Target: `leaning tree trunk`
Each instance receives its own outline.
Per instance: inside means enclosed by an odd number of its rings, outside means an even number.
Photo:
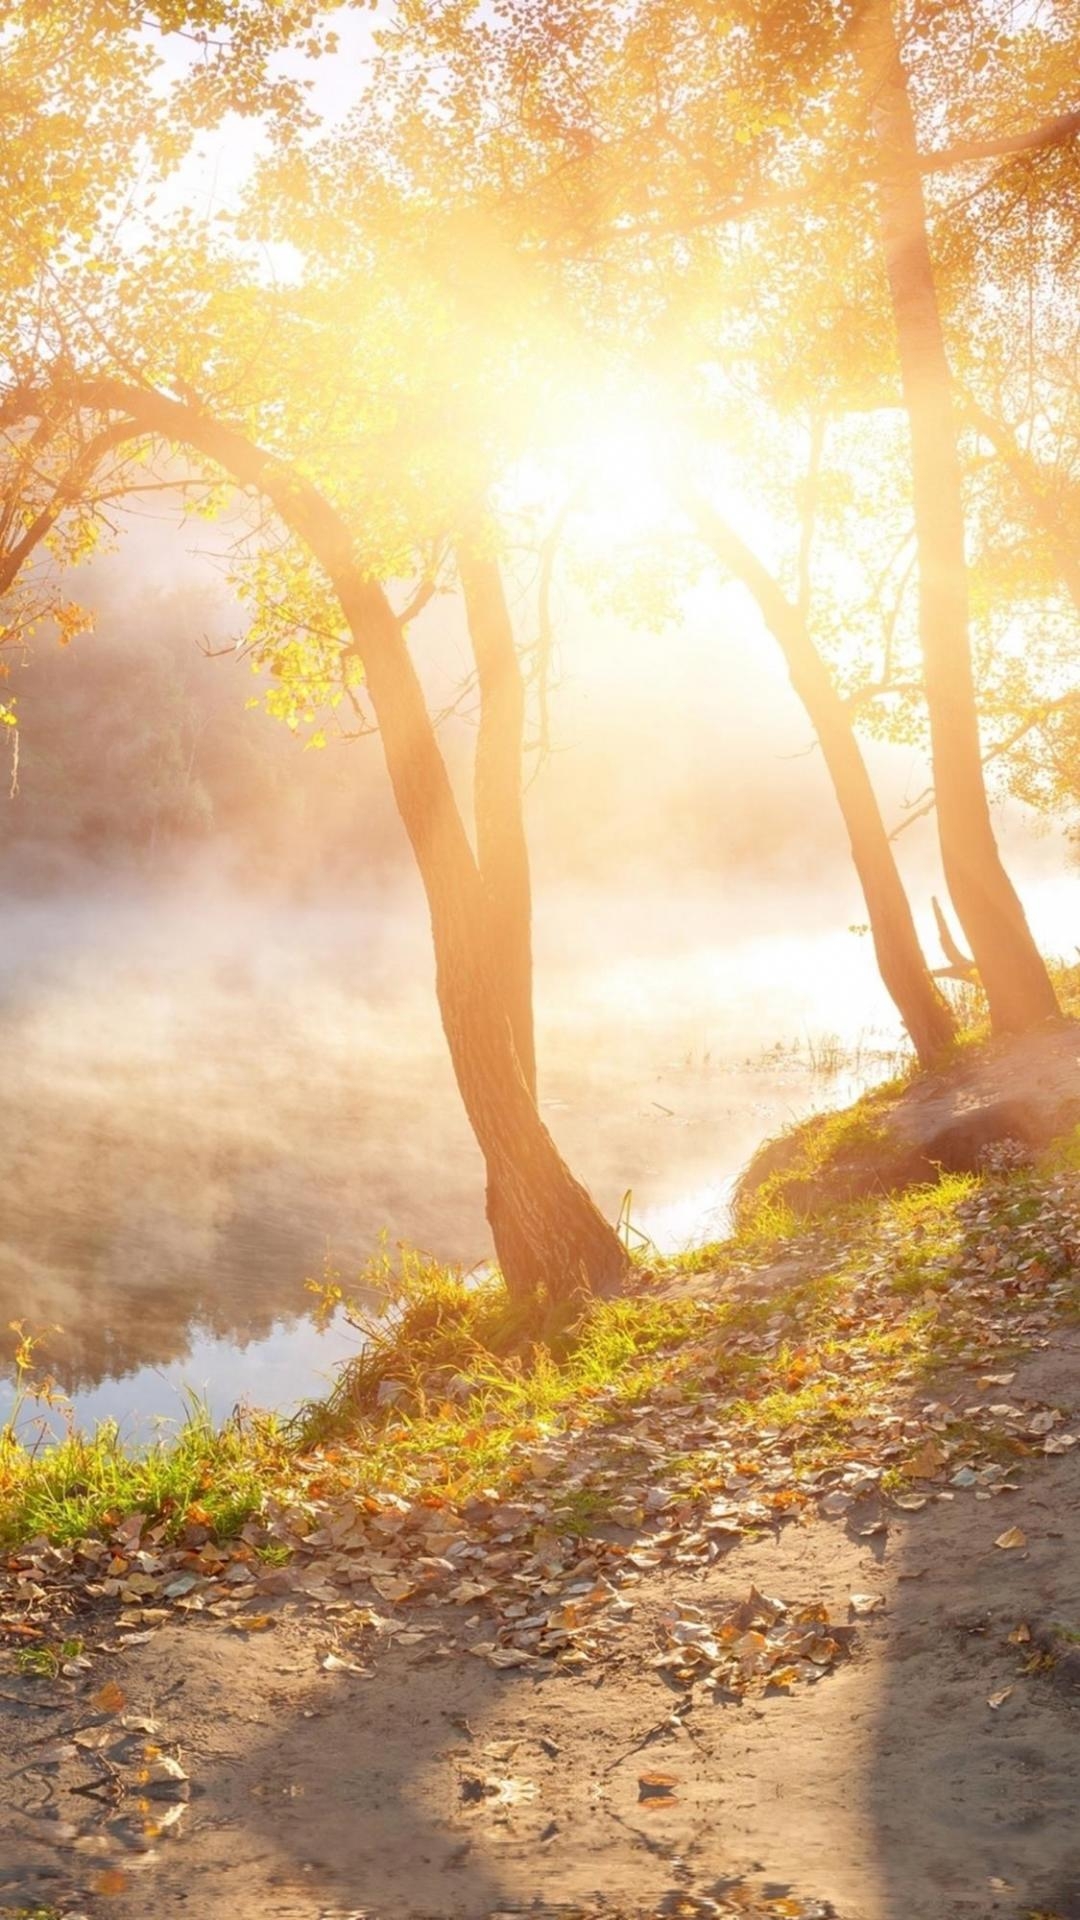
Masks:
[[[525,715],[525,689],[499,567],[473,540],[462,540],[457,554],[479,687],[480,708],[474,767],[474,802],[477,856],[488,904],[488,924],[522,1075],[534,1101],[537,1093],[533,992],[531,877],[523,807],[522,779]]]
[[[605,1292],[617,1285],[628,1263],[622,1243],[560,1156],[522,1076],[492,940],[485,887],[468,842],[418,681],[397,622],[383,596],[354,569],[336,581],[348,622],[362,653],[368,690],[379,727],[395,797],[426,888],[435,949],[437,997],[458,1085],[486,1163],[489,1218],[498,1259],[510,1291],[521,1297],[563,1297],[581,1288]]]
[[[1058,1012],[1054,992],[1016,893],[1003,867],[991,822],[983,772],[970,643],[969,600],[961,478],[952,387],[931,260],[914,120],[888,0],[874,0],[864,13],[857,41],[876,144],[878,210],[910,430],[915,524],[920,580],[920,633],[942,859],[948,887],[983,983],[995,1032],[1023,1031]]]
[[[509,1291],[523,1300],[564,1297],[581,1288],[607,1292],[617,1286],[628,1265],[624,1246],[558,1152],[522,1076],[492,954],[485,892],[400,623],[380,587],[365,575],[354,554],[348,529],[325,497],[300,474],[203,410],[113,379],[83,381],[70,396],[79,405],[130,415],[133,434],[153,434],[194,449],[219,464],[238,484],[261,492],[326,573],[337,594],[363,667],[396,802],[425,886],[431,920],[439,1007],[459,1090],[486,1163],[491,1227],[497,1256]]]
[[[723,565],[749,588],[784,655],[793,686],[813,725],[849,836],[852,856],[864,896],[878,968],[922,1064],[931,1064],[955,1034],[952,1012],[932,979],[919,942],[911,910],[868,771],[846,707],[808,631],[802,613],[787,597],[747,543],[703,500],[689,502],[704,536]]]

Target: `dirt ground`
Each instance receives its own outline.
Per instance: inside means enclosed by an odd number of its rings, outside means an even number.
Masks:
[[[831,1116],[819,1114],[762,1144],[740,1177],[738,1205],[744,1205],[767,1181],[776,1183],[772,1198],[786,1200],[799,1214],[841,1201],[876,1195],[935,1180],[940,1172],[982,1171],[997,1156],[1001,1164],[1018,1164],[1080,1123],[1080,1028],[1071,1020],[1040,1032],[998,1040],[951,1059],[940,1071],[921,1073],[898,1089],[885,1087],[862,1117],[873,1120],[879,1131],[870,1138],[858,1133],[840,1139],[822,1163],[815,1162],[811,1144],[819,1128],[831,1125]]]
[[[733,1550],[705,1573],[646,1575],[626,1592],[634,1611],[608,1658],[577,1673],[500,1671],[462,1651],[442,1657],[421,1639],[392,1640],[371,1659],[350,1648],[349,1613],[371,1596],[349,1594],[331,1615],[283,1595],[265,1632],[241,1635],[219,1620],[172,1620],[126,1651],[97,1654],[92,1675],[56,1682],[6,1675],[0,1694],[0,1905],[128,1919],[189,1914],[205,1920],[485,1919],[503,1913],[707,1913],[756,1896],[772,1912],[855,1920],[974,1920],[1035,1914],[1080,1920],[1080,1700],[1068,1634],[1080,1631],[1080,1463],[1075,1452],[1025,1467],[1013,1492],[942,1494],[911,1514],[861,1501],[842,1519],[801,1520]],[[810,1686],[728,1702],[695,1688],[691,1708],[648,1663],[662,1642],[660,1619],[677,1601],[721,1617],[754,1586],[793,1605],[821,1601],[845,1618],[852,1593],[862,1599],[851,1656]],[[1009,1395],[1080,1411],[1080,1334],[1065,1334],[1019,1369]],[[118,1737],[124,1723],[92,1708],[110,1678],[122,1689],[128,1713],[157,1723],[128,1730],[132,1753],[152,1739],[190,1778],[148,1799]],[[1025,1544],[1001,1549],[994,1541],[1016,1526]],[[1038,1659],[1052,1629],[1059,1659]],[[417,1629],[416,1608],[401,1610],[407,1636]],[[91,1647],[111,1644],[107,1615]],[[93,1753],[94,1727],[114,1745]]]

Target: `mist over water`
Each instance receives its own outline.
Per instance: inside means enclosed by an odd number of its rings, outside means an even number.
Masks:
[[[129,1428],[180,1411],[183,1387],[205,1394],[219,1415],[241,1401],[284,1406],[315,1390],[357,1337],[342,1325],[317,1332],[304,1282],[331,1268],[347,1281],[385,1233],[468,1265],[488,1255],[481,1163],[456,1092],[434,1005],[422,904],[405,885],[368,904],[244,899],[210,873],[168,893],[114,881],[93,892],[11,902],[0,979],[0,1033],[6,1094],[0,1317],[53,1326],[42,1353],[84,1420],[115,1415]],[[634,899],[571,899],[538,916],[538,1002],[543,1111],[564,1152],[612,1216],[630,1188],[634,1224],[667,1251],[721,1232],[729,1181],[760,1137],[821,1099],[849,1094],[849,1075],[822,1086],[797,1059],[761,1061],[762,1050],[829,1028],[855,1038],[881,1006],[857,942],[817,933],[800,940],[804,983],[791,987],[791,938],[777,931],[751,938],[719,923],[715,903],[687,901],[677,948]]]

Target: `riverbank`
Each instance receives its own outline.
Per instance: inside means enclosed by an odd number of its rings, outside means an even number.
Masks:
[[[192,1428],[178,1454],[134,1463],[118,1449],[5,1460],[0,1513],[10,1548],[0,1613],[0,1718],[8,1831],[0,1848],[0,1910],[174,1912],[193,1899],[202,1915],[483,1915],[518,1910],[626,1914],[734,1912],[881,1920],[1071,1912],[1072,1818],[1057,1799],[1080,1761],[1074,1682],[1079,1551],[1080,1131],[1051,1144],[802,1219],[790,1208],[750,1209],[736,1238],[681,1262],[642,1264],[632,1296],[588,1308],[538,1346],[512,1325],[497,1289],[463,1290],[449,1275],[418,1268],[401,1302],[401,1327],[303,1427]]]

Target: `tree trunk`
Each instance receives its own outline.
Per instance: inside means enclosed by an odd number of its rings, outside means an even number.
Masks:
[[[522,1075],[534,1101],[537,1095],[533,994],[531,878],[522,800],[525,711],[525,690],[498,563],[464,540],[457,553],[480,695],[480,713],[474,767],[474,803],[478,862],[488,903],[488,925]]]
[[[563,1298],[580,1288],[606,1292],[617,1288],[629,1263],[622,1242],[560,1156],[522,1077],[493,955],[486,895],[401,626],[380,587],[365,576],[355,557],[348,529],[329,502],[299,473],[205,411],[114,379],[83,381],[74,394],[77,404],[127,413],[137,435],[154,434],[207,455],[243,487],[259,490],[326,573],[336,592],[362,663],[395,798],[426,890],[435,949],[437,998],[458,1086],[487,1167],[490,1226],[508,1291],[520,1299]]]
[[[749,588],[784,655],[793,686],[813,725],[845,824],[868,915],[876,959],[883,980],[923,1065],[931,1064],[955,1034],[951,1010],[934,984],[921,949],[911,910],[868,771],[844,703],[808,631],[801,611],[787,599],[770,573],[740,536],[705,502],[697,498],[690,503],[701,532],[723,565]]]
[[[941,850],[947,885],[985,988],[994,1032],[1022,1031],[1058,1013],[1055,995],[1017,895],[1003,867],[993,831],[983,773],[970,644],[969,603],[961,477],[952,387],[931,261],[914,120],[888,0],[873,0],[863,13],[857,43],[877,147],[878,208],[911,440],[913,493],[920,585],[920,631]]]

